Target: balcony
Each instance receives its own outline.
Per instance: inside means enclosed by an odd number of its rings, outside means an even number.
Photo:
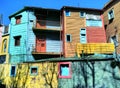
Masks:
[[[34,23],[33,29],[36,30],[50,31],[60,31],[61,30],[60,27],[60,21],[56,21],[44,20],[36,20]]]
[[[50,58],[57,58],[62,56],[63,55],[62,52],[49,52],[45,51],[47,52],[39,51],[35,48],[33,48],[32,53],[33,57],[34,55],[35,60],[45,59]]]
[[[83,54],[81,53],[88,54],[86,55],[91,54],[97,53],[102,54],[113,54],[114,50],[115,50],[114,45],[113,43],[92,43],[82,44],[78,43],[77,46],[77,50],[76,48],[78,57],[81,57],[79,56]]]

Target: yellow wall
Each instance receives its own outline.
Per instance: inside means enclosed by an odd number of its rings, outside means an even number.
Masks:
[[[55,63],[48,63],[44,62],[42,63],[25,63],[16,65],[17,67],[16,73],[16,77],[10,77],[10,73],[11,65],[9,64],[1,64],[0,66],[2,71],[0,71],[0,72],[4,72],[2,73],[0,73],[0,79],[2,79],[3,84],[6,84],[8,88],[13,87],[13,86],[19,88],[57,88],[58,84],[57,80],[58,72],[58,65]],[[36,67],[37,65],[38,69],[38,74],[36,75],[31,75],[30,72],[30,68],[31,66],[35,66]]]
[[[9,55],[8,51],[9,43],[9,35],[4,35],[6,36],[2,36],[2,41],[0,47],[0,57],[2,55],[6,55],[6,59],[5,63],[8,63],[9,61]],[[3,44],[4,46],[3,42],[6,38],[7,42],[6,49],[6,52],[3,52],[3,46],[4,48]]]
[[[112,54],[113,53],[115,49],[114,48],[114,44],[112,43],[94,43],[82,44],[78,43],[77,46],[77,50],[76,48],[77,52],[76,50],[78,57],[80,57],[80,53],[81,55],[83,50],[83,53],[88,54],[92,54],[96,53],[103,54]]]

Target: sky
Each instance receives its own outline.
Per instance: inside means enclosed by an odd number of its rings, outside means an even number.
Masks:
[[[25,7],[23,6],[31,6],[38,7],[47,8],[60,9],[64,6],[69,6],[87,8],[91,8],[102,9],[105,4],[106,3],[110,0],[1,0],[0,3],[0,14],[2,14],[2,22],[4,25],[8,25],[10,23],[9,16],[22,9],[23,8]]]

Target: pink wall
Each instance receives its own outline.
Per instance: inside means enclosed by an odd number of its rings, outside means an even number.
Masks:
[[[90,43],[106,43],[106,37],[105,30],[103,28],[99,27],[88,27],[86,28],[87,34],[87,42]]]

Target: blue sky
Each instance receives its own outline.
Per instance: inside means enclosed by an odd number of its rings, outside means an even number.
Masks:
[[[80,7],[91,8],[102,9],[105,3],[106,3],[110,0],[1,0],[0,3],[0,14],[4,15],[3,16],[3,24],[8,25],[9,23],[10,22],[8,17],[12,14],[23,8],[25,6],[33,6],[46,8],[50,8],[59,9],[63,6],[71,6]]]

